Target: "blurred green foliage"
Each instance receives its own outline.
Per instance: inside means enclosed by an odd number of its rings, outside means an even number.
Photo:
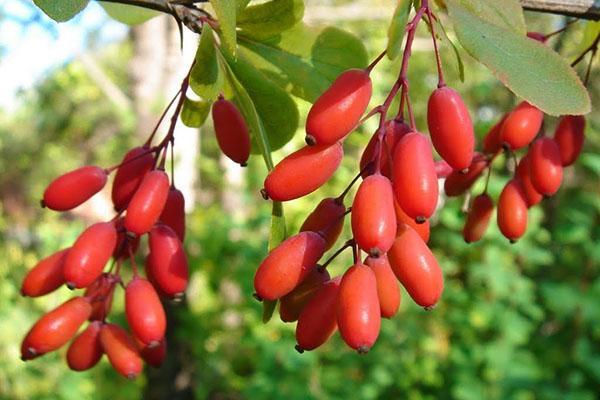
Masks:
[[[173,308],[178,321],[169,327],[172,339],[190,351],[170,354],[173,361],[186,363],[186,376],[178,376],[175,385],[189,380],[195,398],[202,399],[397,399],[552,399],[593,400],[600,394],[600,114],[589,114],[585,150],[580,160],[566,171],[564,184],[557,195],[531,210],[528,234],[515,245],[510,245],[493,225],[482,242],[466,246],[462,239],[462,199],[448,199],[433,221],[431,245],[444,271],[447,286],[438,307],[429,313],[414,305],[404,291],[400,314],[383,322],[380,338],[370,353],[361,356],[349,350],[337,334],[323,348],[300,355],[294,349],[293,326],[275,319],[263,326],[260,305],[251,297],[253,272],[265,254],[268,238],[270,206],[257,195],[266,171],[259,156],[251,158],[242,195],[243,217],[224,212],[219,200],[226,191],[216,143],[209,127],[201,129],[202,153],[200,160],[202,202],[189,217],[186,243],[193,274],[186,304]],[[80,220],[36,208],[38,198],[51,178],[85,163],[116,164],[128,147],[134,145],[132,116],[112,106],[87,76],[84,67],[76,61],[54,70],[30,92],[23,93],[17,109],[0,113],[0,191],[3,200],[0,221],[0,399],[134,399],[152,392],[155,378],[126,381],[112,371],[105,359],[91,372],[73,373],[65,367],[65,349],[28,363],[19,361],[20,340],[39,315],[71,296],[66,288],[38,300],[20,298],[19,287],[24,274],[38,259],[72,242],[85,225]],[[460,91],[473,113],[479,138],[517,100],[482,68],[465,55],[466,81],[460,84],[451,47],[442,46],[448,83]],[[329,184],[311,196],[285,205],[289,231],[294,233],[305,215],[323,196],[339,194],[357,171],[358,156],[376,122],[371,121],[346,141],[343,165]],[[419,127],[425,127],[426,100],[437,82],[432,51],[415,51],[410,66],[411,96]],[[127,42],[98,52],[105,68],[122,87],[127,89],[126,64],[129,48]],[[385,47],[385,28],[380,23],[356,23],[345,26],[364,39],[372,57]],[[386,60],[374,72],[374,104],[382,100],[399,68]],[[493,172],[490,189],[495,199],[509,175],[500,157]],[[549,31],[556,18],[535,16],[528,21],[534,30]],[[559,45],[567,52],[575,46],[581,32],[576,26]],[[294,141],[274,156],[278,160],[302,143],[301,126]],[[352,262],[346,254],[332,265],[332,272],[341,273]],[[590,86],[594,104],[598,104],[598,69],[594,70]],[[114,319],[122,321],[122,292],[118,288]],[[556,120],[548,118],[546,129],[550,133]],[[306,115],[308,104],[300,101],[301,115]]]

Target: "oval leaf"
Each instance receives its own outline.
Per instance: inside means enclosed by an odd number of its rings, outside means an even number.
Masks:
[[[194,92],[204,99],[209,100],[215,99],[222,89],[223,82],[223,78],[220,72],[216,54],[216,50],[213,31],[209,24],[204,24],[201,35],[195,58],[195,63],[190,75],[190,85]]]
[[[137,25],[143,23],[152,18],[161,14],[157,11],[152,10],[145,8],[123,4],[104,2],[100,2],[100,4],[111,18],[128,25]]]
[[[411,10],[412,0],[399,0],[393,15],[392,20],[388,29],[388,41],[386,51],[387,56],[390,60],[394,60],[401,52],[403,39],[408,18]]]
[[[273,0],[268,2],[248,7],[237,17],[237,25],[241,30],[240,34],[259,39],[263,39],[271,37],[291,28],[302,19],[304,12],[304,4],[302,0]]]
[[[478,0],[458,0],[461,6],[476,16],[494,25],[525,35],[527,31],[522,7],[519,0],[504,0],[500,1]]]
[[[183,124],[189,127],[196,128],[202,126],[206,120],[210,111],[211,106],[212,102],[207,101],[203,100],[192,100],[186,97],[184,101],[182,110],[181,115],[181,120]]]
[[[236,57],[236,12],[238,5],[235,0],[209,0],[216,14],[220,28],[220,35],[223,47],[226,53],[232,57]]]
[[[57,22],[64,22],[69,20],[72,18],[85,8],[89,2],[89,0],[72,0],[68,1],[60,0],[34,0],[34,2],[44,13]]]
[[[591,107],[589,95],[575,72],[563,58],[543,44],[530,40],[523,36],[492,24],[476,16],[460,5],[458,0],[447,0],[449,11],[459,40],[464,48],[475,58],[488,67],[497,78],[512,91],[550,115],[561,115],[565,114],[578,115],[588,113]]]

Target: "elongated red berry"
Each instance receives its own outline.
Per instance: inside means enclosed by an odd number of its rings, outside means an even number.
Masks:
[[[401,300],[400,290],[396,276],[392,270],[386,255],[377,258],[367,257],[364,263],[371,268],[374,272],[377,284],[377,291],[381,313],[381,317],[386,318],[391,318],[398,310]]]
[[[70,340],[77,332],[79,328],[88,318],[91,312],[91,306],[88,300],[82,297],[74,297],[43,316],[36,322],[27,334],[22,343],[21,350],[21,358],[24,360],[29,360],[55,350],[61,347]]]
[[[185,234],[185,200],[182,192],[174,187],[171,186],[165,206],[159,219],[161,222],[171,227],[177,234],[182,243],[184,242]]]
[[[519,180],[513,179],[507,183],[500,195],[498,201],[497,220],[498,226],[502,234],[512,242],[514,242],[518,239],[525,233],[527,226],[527,203],[523,189]]]
[[[478,241],[482,238],[486,231],[493,213],[494,207],[493,201],[486,192],[475,197],[468,213],[464,228],[463,229],[463,237],[466,243],[470,243]]]
[[[325,250],[325,241],[317,232],[305,231],[290,237],[273,249],[262,262],[256,272],[254,279],[254,287],[259,297],[268,300],[275,300],[289,293],[305,279],[321,257]]]
[[[306,122],[307,144],[332,144],[341,139],[353,130],[368,106],[372,93],[372,85],[368,71],[360,69],[351,69],[340,74],[328,89],[315,101],[308,114]]]
[[[72,288],[82,288],[87,286],[100,276],[106,264],[113,254],[117,240],[117,234],[114,223],[110,222],[92,224],[78,238],[70,250],[67,254],[63,268],[64,278],[68,286]]]
[[[297,342],[296,349],[301,352],[305,350],[312,350],[320,346],[328,340],[337,328],[337,304],[341,277],[337,277],[324,284],[313,296],[303,309],[299,316],[295,334]]]
[[[479,154],[476,154],[466,173],[456,170],[451,173],[446,179],[444,183],[444,190],[447,196],[452,197],[461,195],[470,189],[488,166],[488,160]]]
[[[147,173],[141,183],[131,200],[127,208],[124,225],[127,230],[136,234],[141,235],[149,231],[158,220],[162,212],[167,200],[169,192],[169,179],[166,173],[161,170],[154,170]]]
[[[412,130],[406,123],[393,119],[385,122],[384,129],[384,137],[382,141],[382,147],[380,150],[380,170],[383,175],[391,179],[392,171],[391,163],[395,148],[397,144],[403,136]],[[378,131],[370,139],[361,156],[360,165],[361,174],[364,178],[373,173],[375,168],[375,152],[377,148],[378,140]]]
[[[42,205],[56,211],[65,211],[70,210],[80,205],[102,189],[106,183],[108,175],[106,170],[96,166],[84,166],[61,176],[52,181],[46,189],[43,196]]]
[[[439,160],[434,162],[436,174],[438,178],[438,179],[447,177],[454,171],[453,169],[446,161],[442,160]]]
[[[215,132],[218,144],[222,152],[229,158],[242,166],[246,166],[250,153],[250,149],[251,145],[249,131],[245,121],[235,104],[219,95],[219,99],[215,101],[212,107],[212,115]]]
[[[423,135],[415,131],[404,136],[398,144],[395,151],[393,161],[393,185],[396,198],[400,206],[409,216],[422,222],[433,214],[437,205],[438,193],[437,177],[429,140]]]
[[[318,268],[314,268],[300,284],[292,291],[280,299],[280,306],[279,311],[281,320],[285,322],[292,322],[297,320],[303,308],[317,291],[321,288],[322,285],[330,279],[329,273],[325,270],[323,271]]]
[[[521,184],[526,200],[528,208],[532,207],[542,201],[543,195],[536,190],[533,186],[531,181],[529,161],[529,156],[527,153],[519,162],[516,172],[516,179],[518,179]]]
[[[536,107],[524,101],[522,102],[508,114],[502,125],[501,136],[501,142],[506,144],[513,150],[521,148],[531,143],[539,131],[543,121],[543,112]]]
[[[127,230],[124,226],[124,217],[120,217],[114,221],[117,232],[117,243],[114,250],[113,255],[114,259],[128,259],[130,256],[130,254],[135,254],[139,246],[140,238],[139,236],[132,237],[132,236],[127,234]]]
[[[116,211],[120,211],[125,210],[144,177],[154,166],[154,154],[150,151],[149,147],[135,147],[126,153],[120,165],[117,169],[113,183],[111,196],[114,207]]]
[[[420,235],[424,242],[428,243],[430,236],[430,223],[428,219],[423,223],[418,223],[412,218],[405,213],[399,205],[395,199],[394,203],[397,225],[399,226],[404,224],[408,225],[416,231]]]
[[[189,278],[189,272],[187,259],[183,248],[181,242],[174,231],[169,227],[163,224],[158,224],[150,231],[149,240],[150,254],[146,265],[147,269],[160,290],[168,296],[174,297],[182,295],[186,289]]]
[[[286,157],[279,163],[275,167],[267,176],[264,183],[264,193],[270,198],[275,201],[287,201],[302,197],[316,190],[320,187],[331,177],[338,167],[343,157],[343,149],[341,143],[334,143],[333,145],[315,146],[310,146],[304,147]]]
[[[66,248],[55,253],[41,260],[28,272],[23,281],[21,288],[21,293],[23,296],[36,297],[45,295],[55,290],[65,283],[63,275],[63,268],[66,256],[70,248]]]
[[[167,345],[166,338],[163,338],[157,346],[147,346],[142,343],[138,341],[137,342],[140,355],[146,363],[150,365],[155,368],[159,368],[162,364],[166,356],[167,350]]]
[[[129,379],[133,379],[141,373],[143,366],[143,362],[135,345],[133,340],[125,330],[119,326],[114,324],[104,324],[101,329],[100,334],[100,338],[103,350],[107,356],[111,364],[116,371],[123,376]]]
[[[493,154],[497,152],[502,149],[503,143],[501,134],[502,132],[502,128],[508,114],[505,114],[488,132],[483,139],[483,150],[485,154]]]
[[[360,248],[372,256],[376,257],[387,252],[391,246],[395,238],[396,230],[396,218],[394,208],[394,196],[391,182],[383,175],[378,173],[369,176],[362,182],[355,196],[352,208],[351,217],[353,237]]]
[[[473,126],[469,112],[459,93],[449,87],[445,86],[434,90],[428,101],[427,120],[433,146],[440,155],[450,166],[456,170],[462,170],[468,168],[472,161],[475,142]]]
[[[393,271],[398,279],[411,297],[417,304],[423,307],[428,308],[435,306],[442,294],[444,286],[443,274],[435,257],[429,248],[417,233],[407,225],[399,226],[397,238],[387,255]]]
[[[337,323],[343,340],[352,348],[361,353],[367,353],[375,342],[379,333],[381,322],[381,313],[377,289],[377,282],[375,274],[372,269],[361,263],[357,263],[348,269],[343,275],[339,291],[337,309]]]
[[[563,170],[559,148],[555,141],[551,138],[544,137],[536,140],[531,146],[529,150],[529,164],[531,180],[533,186],[539,193],[549,196],[553,195],[559,189],[562,182]]]
[[[103,324],[101,321],[94,321],[89,323],[87,328],[71,342],[67,352],[67,363],[70,369],[77,371],[82,371],[90,369],[97,364],[103,355],[103,351],[100,339],[100,331]]]
[[[346,209],[342,201],[332,198],[324,198],[317,206],[307,217],[300,228],[300,232],[309,231],[316,232],[320,232],[325,239],[326,243],[326,251],[332,247],[342,232],[344,221],[344,216]]]
[[[164,337],[166,329],[166,317],[165,312],[158,295],[152,284],[147,280],[135,276],[127,286],[125,292],[125,313],[130,327],[135,336],[145,344],[150,345],[157,345]]]
[[[585,116],[563,116],[560,120],[558,125],[554,134],[554,139],[558,145],[560,151],[562,166],[568,166],[573,164],[578,157],[582,149],[584,141],[585,121]]]

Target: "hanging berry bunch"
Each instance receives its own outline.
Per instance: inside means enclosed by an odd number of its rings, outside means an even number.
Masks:
[[[341,163],[344,139],[370,116],[379,115],[378,127],[363,152],[356,177],[339,197],[323,199],[308,216],[297,234],[292,236],[271,251],[257,269],[254,281],[255,295],[259,300],[280,301],[279,315],[284,322],[296,322],[297,351],[301,352],[319,347],[338,329],[345,344],[361,353],[368,352],[378,337],[382,318],[392,318],[400,304],[400,282],[415,303],[429,311],[438,303],[444,288],[443,272],[429,246],[429,221],[438,206],[438,179],[444,179],[444,192],[448,197],[466,195],[481,176],[490,177],[492,162],[504,151],[514,158],[517,150],[530,146],[498,199],[498,225],[503,235],[513,243],[526,232],[528,208],[557,192],[562,180],[562,168],[572,163],[580,152],[583,141],[584,118],[580,116],[566,116],[560,120],[554,138],[539,136],[544,116],[538,108],[526,102],[521,103],[494,126],[483,142],[482,152],[477,151],[472,119],[459,93],[446,85],[438,52],[433,12],[425,0],[418,6],[414,17],[406,26],[406,38],[400,73],[384,102],[363,116],[371,99],[372,85],[370,74],[385,52],[364,69],[352,69],[342,73],[315,102],[309,112],[306,123],[306,146],[284,158],[266,177],[262,194],[265,199],[288,201],[308,195],[328,181]],[[407,69],[417,25],[423,19],[427,23],[432,37],[439,81],[438,86],[429,97],[427,108],[428,137],[417,128],[410,101]],[[494,201],[487,193],[487,180],[483,192],[475,197],[468,211],[463,232],[465,242],[479,241],[485,233],[494,212]],[[331,277],[326,267],[346,248],[352,248],[354,263],[340,276]],[[323,263],[319,261],[341,235],[344,219],[348,213],[351,217],[351,238]],[[387,117],[391,103],[398,94],[400,98],[399,112],[392,119]],[[350,188],[362,177],[350,207],[346,208],[345,200]],[[434,161],[433,149],[441,157]]]

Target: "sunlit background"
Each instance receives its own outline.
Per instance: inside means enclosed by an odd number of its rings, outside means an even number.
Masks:
[[[128,149],[144,142],[169,99],[174,95],[193,58],[197,37],[186,33],[182,52],[176,23],[164,16],[130,28],[111,19],[95,1],[71,22],[56,24],[26,0],[0,2],[0,228],[0,398],[5,399],[426,399],[553,399],[594,400],[600,395],[600,115],[595,111],[589,115],[584,152],[576,165],[567,169],[560,193],[531,210],[527,235],[511,246],[493,223],[483,242],[467,245],[461,237],[463,199],[442,199],[443,208],[433,217],[431,245],[444,271],[447,286],[438,307],[430,312],[419,309],[404,292],[400,311],[392,320],[384,320],[378,342],[366,356],[351,351],[337,335],[320,349],[300,355],[294,349],[294,326],[280,321],[277,315],[265,326],[261,321],[261,305],[251,297],[253,272],[266,253],[271,207],[258,194],[266,172],[261,156],[252,156],[248,168],[242,169],[219,154],[210,120],[200,131],[178,125],[176,181],[186,195],[188,212],[186,245],[193,273],[186,303],[169,306],[168,358],[161,370],[148,369],[136,381],[128,381],[113,372],[105,358],[90,372],[74,373],[65,366],[65,349],[26,363],[20,360],[20,340],[38,317],[73,295],[66,287],[38,300],[20,297],[21,278],[39,259],[71,244],[87,224],[112,217],[109,188],[72,212],[61,214],[39,208],[40,197],[50,179],[85,164],[116,165]],[[385,48],[387,27],[393,9],[388,1],[307,1],[305,20],[310,26],[332,25],[351,31],[363,40],[371,60]],[[444,67],[449,84],[461,92],[472,113],[479,139],[508,110],[520,101],[463,52],[466,82],[459,82],[455,55],[446,41],[441,44]],[[371,120],[346,141],[344,163],[330,183],[312,195],[285,205],[288,232],[296,232],[306,214],[321,198],[339,194],[357,172],[361,150],[376,126]],[[425,131],[426,100],[438,81],[428,31],[421,26],[410,63],[411,97],[419,127]],[[384,99],[400,66],[386,59],[375,69],[373,107]],[[570,60],[577,56],[583,27],[578,22],[551,44]],[[565,25],[562,17],[527,13],[529,29],[548,33]],[[502,157],[491,175],[490,190],[495,199],[509,176]],[[294,140],[275,154],[276,161],[300,146],[304,135],[301,125]],[[124,324],[122,291],[118,289],[111,320]],[[598,105],[599,69],[593,68],[589,87],[593,103]],[[345,254],[331,265],[332,274],[342,273],[352,262]],[[551,135],[557,120],[548,116],[544,129]],[[303,122],[309,105],[298,99]],[[348,225],[339,243],[350,237]],[[483,190],[480,182],[473,193]]]

